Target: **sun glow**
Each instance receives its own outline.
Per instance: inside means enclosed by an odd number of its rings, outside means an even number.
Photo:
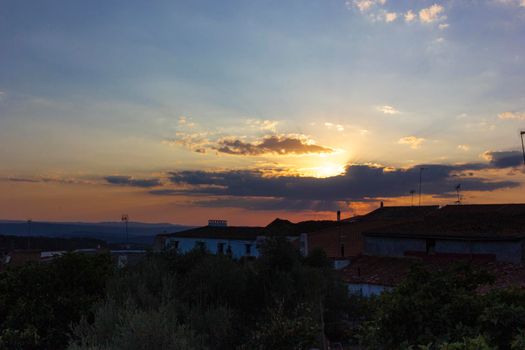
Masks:
[[[345,172],[345,165],[343,164],[331,163],[327,163],[320,165],[321,166],[311,168],[309,172],[310,175],[315,177],[322,178],[330,177],[339,175]]]

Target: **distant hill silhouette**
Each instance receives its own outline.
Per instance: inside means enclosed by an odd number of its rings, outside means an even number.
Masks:
[[[0,220],[0,235],[29,236],[55,237],[64,238],[90,238],[102,240],[108,243],[126,243],[126,236],[123,223],[119,222],[86,223],[80,222],[39,222],[33,221],[30,226],[24,221]],[[188,229],[192,227],[162,223],[154,224],[135,222],[128,222],[129,243],[152,245],[155,235],[165,232],[175,232]]]

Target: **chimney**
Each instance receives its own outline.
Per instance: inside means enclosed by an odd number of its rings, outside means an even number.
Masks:
[[[380,203],[380,208],[383,208],[384,207],[384,203],[382,200]]]
[[[339,209],[337,212],[337,221],[339,222],[341,219],[341,212]]]

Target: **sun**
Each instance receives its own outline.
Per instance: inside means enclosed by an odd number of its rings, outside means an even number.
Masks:
[[[320,178],[324,178],[336,176],[341,174],[345,172],[345,165],[343,164],[331,163],[326,163],[312,169],[313,176]]]

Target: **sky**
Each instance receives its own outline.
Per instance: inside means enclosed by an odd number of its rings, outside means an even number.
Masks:
[[[462,204],[525,202],[525,176],[519,131],[525,129],[525,0],[304,0],[142,1],[0,0],[0,219],[48,221],[117,221],[124,212],[134,221],[202,225],[209,219],[225,219],[235,225],[265,225],[276,217],[298,220],[335,218],[337,209],[346,217],[367,213],[383,202],[387,205],[419,205],[419,179],[421,174],[421,204],[446,205],[456,203],[458,184]]]

